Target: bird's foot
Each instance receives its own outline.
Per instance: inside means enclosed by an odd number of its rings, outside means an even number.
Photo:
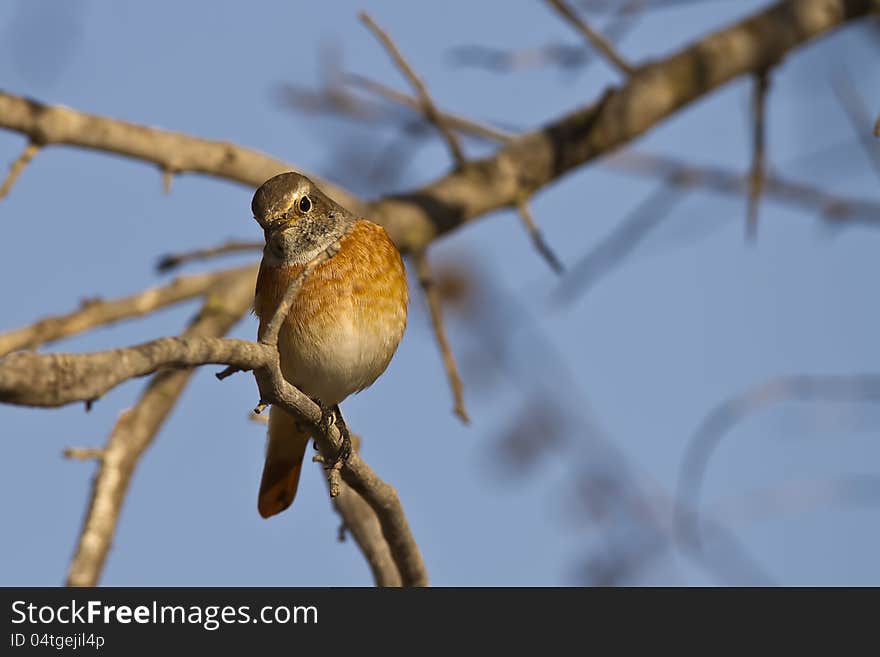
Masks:
[[[350,434],[338,404],[331,407],[325,405],[319,400],[315,400],[321,410],[321,424],[328,429],[335,424],[342,440],[340,448],[336,455],[331,462],[325,464],[325,469],[332,469],[345,464],[352,452],[352,443]]]

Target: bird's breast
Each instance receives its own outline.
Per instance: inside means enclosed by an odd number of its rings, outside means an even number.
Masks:
[[[279,337],[282,370],[287,379],[306,393],[329,405],[337,404],[349,395],[370,385],[387,367],[402,337],[406,323],[408,295],[405,270],[399,253],[381,226],[359,219],[348,234],[341,239],[339,250],[334,256],[313,269],[299,291]],[[263,263],[258,277],[255,309],[262,326],[268,323],[290,284],[303,269],[303,265],[268,266]]]

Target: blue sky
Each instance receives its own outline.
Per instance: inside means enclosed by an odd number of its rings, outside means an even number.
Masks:
[[[580,583],[585,560],[628,539],[583,520],[576,510],[578,474],[622,457],[639,486],[661,498],[674,490],[688,440],[711,407],[769,377],[794,373],[839,374],[880,371],[880,310],[876,289],[880,232],[860,226],[833,231],[815,216],[771,202],[762,204],[758,243],[743,241],[744,202],[700,192],[689,195],[628,260],[575,302],[558,309],[548,302],[559,281],[534,252],[513,213],[493,213],[440,241],[431,259],[475,262],[511,314],[497,324],[516,369],[487,388],[464,379],[473,423],[465,428],[452,416],[448,387],[417,290],[412,296],[410,328],[385,377],[343,405],[349,424],[365,439],[364,458],[398,490],[434,583],[440,585],[550,585]],[[317,84],[321,48],[331,44],[342,51],[347,68],[403,89],[405,82],[355,15],[365,8],[392,34],[443,108],[509,126],[532,127],[596,98],[616,74],[600,62],[583,71],[532,69],[502,74],[453,65],[449,52],[458,45],[535,48],[551,43],[579,44],[577,35],[539,2],[451,2],[444,5],[377,2],[58,2],[17,0],[0,5],[0,77],[6,90],[51,103],[254,147],[332,179],[345,147],[374,148],[395,138],[387,129],[349,127],[338,119],[294,114],[276,101],[280,83]],[[243,374],[219,383],[209,367],[198,373],[135,476],[101,583],[112,585],[368,585],[370,573],[353,544],[336,542],[337,522],[316,467],[305,471],[294,508],[267,523],[255,512],[265,430],[246,418],[257,397],[253,380]],[[53,146],[37,156],[0,207],[0,332],[71,309],[85,296],[121,296],[160,282],[152,267],[160,254],[261,235],[249,212],[252,189],[198,176],[180,176],[166,197],[155,167],[106,155]],[[101,445],[118,414],[135,400],[144,383],[135,380],[111,392],[86,415],[80,405],[53,411],[1,407],[0,516],[3,532],[0,585],[52,585],[62,583],[87,501],[94,465],[62,459],[64,446]],[[744,420],[723,442],[708,467],[703,500],[712,509],[765,488],[880,474],[880,409],[863,404],[785,404]],[[831,90],[831,76],[849,68],[865,98],[877,98],[880,87],[864,66],[877,52],[863,31],[850,28],[788,58],[774,76],[768,115],[770,165],[788,176],[852,198],[877,198],[877,180]],[[867,504],[809,504],[797,512],[742,519],[728,526],[774,581],[790,584],[880,584],[878,510]],[[576,262],[658,186],[591,164],[534,198],[533,209],[548,241],[567,265]],[[743,171],[750,160],[749,84],[743,79],[706,98],[644,136],[637,147]],[[649,13],[619,46],[632,61],[661,55],[766,3],[707,1]],[[539,391],[568,408],[564,443],[521,474],[500,465],[498,434],[522,412],[525,391]],[[93,351],[178,333],[197,308],[190,304],[53,345],[52,350]],[[718,580],[686,558],[666,552],[639,571],[639,583],[709,584]],[[443,174],[450,162],[439,140],[419,149],[394,187],[405,189]],[[449,333],[466,371],[479,378],[486,339],[453,316]],[[0,132],[0,162],[15,159],[25,140]],[[256,322],[249,316],[232,334],[254,337]],[[392,189],[358,189],[372,197]]]

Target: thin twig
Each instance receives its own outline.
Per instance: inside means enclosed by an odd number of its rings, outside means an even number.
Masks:
[[[156,265],[156,270],[163,273],[191,262],[204,260],[230,254],[262,250],[264,241],[230,240],[218,246],[182,252],[172,253],[161,256]]]
[[[262,424],[268,424],[268,419],[269,419],[267,415],[259,414],[253,411],[248,414],[248,419],[251,421]]]
[[[518,213],[528,233],[535,248],[556,274],[560,275],[564,273],[565,269],[561,262],[553,251],[546,242],[535,221],[530,209],[527,201],[520,201],[517,205]]]
[[[340,248],[340,240],[346,235],[344,234],[331,245],[307,263],[296,277],[289,285],[269,322],[261,326],[258,337],[258,343],[277,348],[279,334],[282,326],[287,319],[291,308],[303,284],[314,269],[337,254]]]
[[[463,386],[453,352],[447,336],[443,320],[441,303],[437,289],[433,282],[426,254],[419,251],[414,257],[418,279],[428,304],[434,334],[441,352],[454,400],[454,413],[467,425],[470,421],[464,404],[463,393]]]
[[[604,276],[622,263],[635,249],[648,234],[669,217],[673,208],[687,196],[676,183],[677,177],[662,182],[657,189],[641,202],[605,237],[574,265],[550,297],[555,304],[569,303],[589,290]]]
[[[600,34],[594,30],[584,21],[562,0],[546,0],[547,4],[557,11],[561,16],[575,27],[608,61],[612,65],[627,77],[632,76],[636,69],[617,53],[613,45]]]
[[[770,79],[769,70],[764,70],[754,75],[754,86],[752,111],[753,129],[753,157],[750,172],[746,232],[746,238],[752,242],[757,238],[758,212],[761,194],[765,185],[766,173],[765,140],[766,124],[766,102]]]
[[[388,101],[421,112],[421,104],[418,98],[392,88],[379,82],[358,74],[346,73],[341,76],[340,80],[345,83],[367,91]],[[515,134],[453,113],[438,110],[439,114],[445,124],[457,131],[476,137],[504,143],[512,141],[516,136]]]
[[[173,178],[174,173],[172,169],[168,167],[163,167],[161,170],[161,175],[163,192],[167,195],[171,195]]]
[[[833,88],[847,116],[859,142],[877,174],[880,175],[880,148],[875,140],[871,138],[869,131],[870,121],[867,105],[851,79],[845,74],[839,74],[832,79]]]
[[[424,83],[408,63],[389,35],[365,12],[361,12],[359,16],[361,21],[369,28],[385,47],[400,70],[412,84],[420,99],[420,108],[430,122],[436,126],[446,141],[457,167],[461,168],[465,164],[466,159],[457,135],[446,123],[432,100]]]
[[[603,160],[603,165],[622,172],[653,178],[662,178],[679,187],[703,187],[714,192],[735,196],[748,194],[749,178],[741,173],[718,167],[688,164],[667,156],[629,150],[625,150]],[[829,221],[861,221],[867,224],[880,226],[880,204],[873,201],[836,196],[810,185],[791,181],[771,174],[766,176],[763,193],[767,197],[779,202],[818,213]]]
[[[69,447],[64,449],[62,453],[65,458],[77,460],[102,460],[106,449],[97,447]]]
[[[35,141],[30,140],[19,156],[11,163],[8,175],[0,187],[0,200],[7,196],[13,185],[24,169],[43,147]]]
[[[57,341],[96,327],[109,325],[120,321],[144,316],[164,307],[205,295],[220,282],[233,281],[241,277],[255,280],[257,268],[254,264],[246,267],[180,277],[163,286],[158,286],[127,297],[107,301],[97,300],[87,300],[79,310],[63,315],[47,317],[29,326],[0,334],[0,356],[21,349],[30,349]]]

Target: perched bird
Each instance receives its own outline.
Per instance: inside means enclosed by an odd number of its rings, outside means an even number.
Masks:
[[[321,405],[323,413],[331,412],[341,431],[345,427],[338,406],[346,397],[371,385],[387,367],[403,335],[407,317],[408,290],[404,266],[399,252],[381,225],[356,216],[330,199],[310,179],[291,171],[272,177],[260,186],[253,197],[252,212],[264,231],[266,241],[256,286],[254,309],[260,323],[260,335],[269,323],[290,284],[311,260],[332,248],[334,254],[311,271],[301,287],[279,334],[278,346],[283,377]],[[294,499],[310,434],[285,410],[272,405],[269,417],[267,450],[258,499],[258,511],[265,519],[286,509]]]

